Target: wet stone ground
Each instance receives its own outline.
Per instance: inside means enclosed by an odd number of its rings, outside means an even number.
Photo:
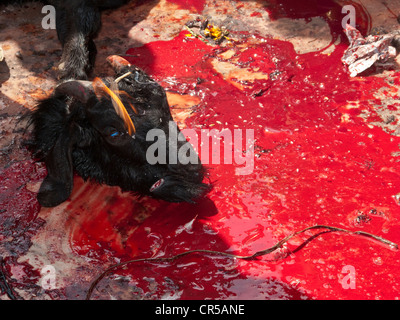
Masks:
[[[57,66],[62,53],[55,30],[43,30],[40,2],[20,6],[0,5],[0,44],[4,56],[0,67],[0,299],[84,299],[90,291],[90,299],[396,299],[400,298],[399,252],[392,246],[365,236],[329,230],[310,230],[293,237],[278,249],[250,261],[203,253],[188,254],[172,261],[148,261],[134,262],[113,270],[93,287],[93,282],[107,267],[133,259],[170,257],[189,250],[203,249],[247,256],[270,247],[285,237],[310,226],[323,225],[372,234],[400,244],[400,104],[398,98],[400,71],[398,57],[351,78],[340,60],[349,43],[341,28],[343,5],[351,5],[355,8],[357,28],[365,35],[375,30],[399,30],[400,1],[340,1],[222,0],[162,0],[131,2],[121,8],[103,13],[101,31],[95,41],[98,53],[93,76],[112,75],[104,58],[119,53],[143,69],[164,86],[175,119],[181,128],[254,132],[254,143],[241,145],[243,154],[253,152],[254,165],[249,175],[237,175],[243,164],[236,162],[207,165],[214,188],[207,197],[196,204],[172,204],[148,198],[137,198],[116,188],[84,181],[76,175],[71,198],[56,208],[40,208],[35,195],[47,171],[42,162],[36,162],[22,141],[29,135],[24,115],[35,107],[36,102],[50,94],[57,82]],[[210,23],[228,28],[230,37],[217,46],[192,37],[184,24],[198,17],[208,18]],[[201,153],[201,143],[196,148]]]

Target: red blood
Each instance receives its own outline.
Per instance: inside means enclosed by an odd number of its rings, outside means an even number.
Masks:
[[[178,5],[183,9],[185,9],[197,12],[197,13],[201,13],[203,11],[205,3],[205,0],[168,0],[166,1],[174,3]]]
[[[350,78],[340,60],[347,44],[339,44],[329,56],[319,53],[297,54],[290,43],[274,39],[259,39],[258,43],[243,41],[247,51],[234,46],[235,56],[229,62],[243,68],[268,74],[269,78],[243,82],[233,78],[228,81],[212,67],[212,62],[225,50],[205,45],[200,40],[187,39],[184,32],[171,41],[157,41],[128,51],[130,62],[144,68],[170,91],[198,96],[202,99],[197,111],[186,122],[189,127],[197,129],[253,129],[255,140],[255,166],[252,175],[235,176],[235,165],[210,164],[210,181],[215,181],[214,188],[206,200],[197,205],[164,203],[144,198],[137,203],[128,205],[128,199],[118,200],[118,194],[110,194],[112,200],[100,209],[97,217],[98,227],[83,223],[81,231],[77,230],[73,238],[75,248],[95,248],[97,254],[107,248],[123,259],[136,257],[171,256],[187,250],[204,249],[249,254],[269,247],[288,235],[309,226],[320,224],[373,233],[400,243],[399,202],[395,195],[400,191],[399,163],[396,156],[400,139],[366,123],[360,116],[362,109],[373,113],[374,93],[386,83],[379,77]],[[314,240],[310,232],[294,238],[284,248],[256,261],[237,261],[197,254],[186,256],[172,263],[148,264],[144,263],[132,264],[128,270],[119,272],[134,275],[136,285],[146,291],[149,287],[149,276],[158,286],[151,296],[157,298],[171,296],[182,299],[227,298],[263,299],[267,298],[288,299],[312,298],[323,299],[391,299],[399,296],[394,288],[399,280],[397,269],[400,255],[386,246],[361,236],[336,233],[322,233]],[[346,265],[356,269],[356,291],[345,287]],[[363,101],[358,109],[346,107],[350,101]],[[141,222],[137,217],[140,208],[149,216]],[[235,85],[235,81],[242,85],[242,91]],[[125,241],[120,241],[121,234],[126,235]],[[122,216],[117,219],[122,205]]]
[[[36,199],[36,193],[32,192],[27,189],[27,183],[34,183],[43,179],[45,171],[42,165],[38,165],[32,160],[27,161],[22,161],[14,163],[0,171],[0,179],[1,183],[0,188],[0,238],[4,243],[8,242],[7,247],[14,252],[24,253],[29,247],[30,238],[44,222],[40,219],[36,219],[39,211],[40,207]]]
[[[348,1],[342,5],[332,0],[323,0],[325,1],[313,0],[300,1],[292,0],[267,0],[266,3],[266,9],[269,13],[271,19],[289,18],[296,19],[305,19],[310,20],[314,17],[322,17],[330,26],[332,34],[335,40],[342,30],[342,19],[348,14],[347,10],[342,13],[342,9],[344,5],[350,5],[354,7],[356,16],[355,19],[357,28],[365,35],[371,29],[371,18],[368,12],[363,5],[353,1]]]
[[[339,26],[342,16],[339,5],[332,1],[291,1],[274,1],[267,9],[273,18],[311,18],[319,15],[328,21],[334,40],[341,34],[341,41],[330,55],[317,53],[297,54],[291,43],[270,38],[244,39],[240,46],[232,46],[235,55],[225,61],[245,70],[263,73],[269,77],[252,81],[233,77],[225,79],[213,66],[213,60],[225,60],[219,55],[228,49],[209,46],[198,40],[185,38],[185,31],[170,41],[157,41],[128,51],[130,62],[146,70],[168,90],[200,97],[201,102],[185,124],[194,129],[254,129],[254,171],[248,175],[235,175],[238,164],[210,164],[210,179],[215,186],[206,199],[196,204],[172,204],[144,197],[137,200],[113,188],[83,184],[80,178],[75,179],[75,187],[67,210],[72,212],[68,226],[71,231],[71,246],[75,253],[88,257],[100,264],[146,257],[169,257],[188,250],[200,249],[215,250],[246,255],[270,247],[288,235],[307,227],[319,224],[368,232],[400,244],[400,172],[398,155],[400,138],[387,133],[380,128],[369,126],[369,122],[377,120],[373,106],[378,88],[390,86],[383,79],[370,74],[351,79],[340,60],[348,44]],[[281,249],[252,261],[237,260],[205,254],[193,254],[165,263],[131,263],[126,270],[115,270],[118,274],[129,275],[131,284],[146,299],[389,299],[399,298],[399,252],[370,238],[342,233],[311,231],[293,238]],[[355,11],[365,19],[357,19],[364,33],[370,27],[363,8]],[[346,286],[349,275],[355,276],[356,290]],[[365,111],[372,115],[366,119],[360,117]],[[395,85],[399,83],[397,71],[395,75]],[[345,270],[355,270],[352,275]]]
[[[254,17],[262,17],[262,14],[259,12],[254,12],[249,16]]]

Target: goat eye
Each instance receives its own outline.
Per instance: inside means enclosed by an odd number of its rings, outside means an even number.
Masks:
[[[117,137],[122,135],[124,134],[118,131],[115,131],[111,133],[110,136],[113,137]]]

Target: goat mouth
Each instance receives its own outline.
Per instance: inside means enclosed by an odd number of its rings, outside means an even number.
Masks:
[[[152,192],[158,188],[162,185],[164,184],[164,179],[161,179],[157,181],[151,186],[152,187],[148,190],[151,192]]]

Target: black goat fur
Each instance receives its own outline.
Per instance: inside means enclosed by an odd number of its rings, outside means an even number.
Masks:
[[[46,2],[54,6],[56,11],[56,26],[58,38],[62,44],[63,50],[61,61],[59,65],[59,77],[61,80],[78,79],[87,79],[93,68],[97,51],[93,39],[99,31],[101,26],[101,10],[105,9],[118,7],[129,1],[127,0],[70,0],[66,1],[62,0],[48,0]]]
[[[58,68],[58,78],[62,81],[73,79],[87,79],[89,76],[94,66],[97,51],[96,46],[93,40],[98,33],[101,27],[101,11],[105,9],[116,8],[128,2],[128,0],[35,0],[37,1],[54,6],[56,14],[56,25],[57,35],[62,47],[62,56]],[[21,4],[31,0],[2,0],[0,4]]]
[[[114,186],[120,186],[123,191],[129,191],[173,202],[192,202],[209,190],[210,186],[203,183],[205,171],[197,157],[198,163],[181,164],[178,159],[164,164],[150,164],[146,158],[146,152],[153,142],[145,140],[149,130],[158,128],[165,132],[166,137],[167,155],[169,151],[169,126],[171,122],[179,130],[173,121],[164,89],[142,71],[126,63],[116,69],[116,78],[102,80],[108,87],[120,76],[131,70],[131,74],[117,83],[118,90],[125,92],[120,99],[125,106],[133,105],[137,113],[126,107],[136,129],[134,136],[127,133],[126,124],[114,108],[110,96],[99,95],[89,90],[85,99],[79,96],[79,92],[84,92],[88,88],[77,80],[87,80],[94,64],[96,53],[96,47],[93,40],[101,26],[101,10],[118,7],[128,0],[49,0],[41,2],[55,6],[57,34],[63,48],[61,60],[58,68],[60,84],[54,91],[52,96],[40,102],[30,116],[30,124],[33,128],[31,140],[28,142],[37,158],[45,162],[48,173],[39,190],[38,199],[41,205],[50,207],[55,206],[68,199],[73,189],[73,173],[77,173],[85,180],[92,180]],[[72,84],[77,92],[58,90],[66,84]],[[178,149],[188,141],[184,139],[171,143]],[[22,3],[24,0],[5,0],[5,3]],[[191,146],[190,152],[195,152]]]
[[[206,171],[200,162],[183,164],[178,161],[174,164],[149,164],[146,158],[146,151],[155,141],[146,141],[147,131],[157,128],[165,132],[166,137],[167,155],[169,151],[169,126],[171,122],[180,132],[172,118],[164,89],[141,70],[133,66],[127,65],[117,72],[116,78],[130,71],[132,73],[118,82],[118,89],[128,94],[121,94],[121,100],[127,107],[131,102],[138,114],[128,107],[127,109],[136,129],[134,136],[128,134],[124,121],[115,111],[110,97],[97,95],[90,91],[87,101],[83,102],[72,95],[61,93],[56,89],[51,97],[40,102],[36,109],[31,113],[30,123],[33,127],[30,144],[36,156],[45,162],[48,173],[39,190],[38,199],[42,206],[55,206],[68,199],[73,187],[73,174],[74,170],[85,180],[89,179],[113,186],[120,186],[123,191],[131,191],[141,195],[146,195],[172,202],[193,202],[209,189],[209,185],[202,183]],[[173,142],[177,150],[188,141],[184,140]],[[111,87],[112,78],[102,79],[107,86]],[[152,187],[158,181],[163,183],[152,191]]]

